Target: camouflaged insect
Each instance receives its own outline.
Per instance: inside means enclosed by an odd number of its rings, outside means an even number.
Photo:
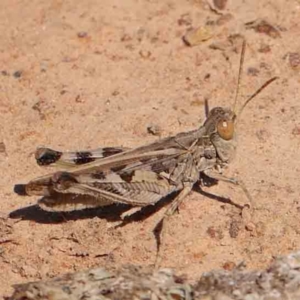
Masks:
[[[47,148],[39,148],[36,153],[36,160],[39,165],[52,165],[65,166],[66,171],[55,172],[45,176],[34,179],[24,186],[24,194],[29,195],[44,196],[37,202],[42,209],[53,211],[69,211],[87,208],[103,206],[118,203],[128,204],[134,207],[142,207],[155,204],[163,198],[177,191],[178,193],[166,211],[165,216],[171,215],[181,202],[192,189],[196,183],[201,183],[204,176],[238,185],[242,188],[250,202],[251,198],[247,190],[240,180],[233,178],[228,178],[222,175],[223,168],[227,166],[233,158],[237,148],[235,126],[240,115],[247,103],[276,78],[272,78],[268,81],[245,102],[238,114],[235,112],[236,100],[233,109],[219,107],[213,108],[209,113],[203,125],[198,129],[187,132],[180,133],[174,136],[165,138],[153,143],[133,149],[114,147],[98,149],[93,151],[61,152]],[[239,75],[239,81],[241,72],[245,49],[245,42],[242,51]],[[238,94],[237,87],[236,98]]]
[[[61,164],[68,164],[68,171],[57,172],[32,180],[25,186],[26,194],[30,195],[45,196],[39,202],[40,206],[45,209],[63,211],[67,211],[116,203],[122,203],[134,206],[145,206],[154,204],[171,193],[185,189],[190,191],[195,183],[199,181],[203,173],[214,178],[212,174],[216,168],[221,168],[230,162],[235,152],[236,146],[234,127],[235,114],[229,109],[218,107],[211,110],[205,123],[199,129],[169,137],[147,145],[133,149],[111,148],[104,148],[89,152],[85,151],[77,152],[61,152],[46,148],[39,148],[36,153],[36,159],[39,165]],[[60,200],[57,194],[71,194],[75,197],[69,197],[69,203]],[[86,198],[82,201],[80,195],[90,196],[90,201]],[[74,167],[70,170],[71,163]]]

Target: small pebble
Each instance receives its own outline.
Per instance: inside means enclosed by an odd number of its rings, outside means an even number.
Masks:
[[[6,147],[4,143],[5,142],[0,142],[0,153],[6,153]]]
[[[147,126],[147,131],[148,133],[153,135],[156,136],[162,135],[161,134],[162,131],[159,125],[153,124],[151,124]]]
[[[237,238],[240,230],[240,227],[241,223],[239,221],[233,220],[230,225],[229,232],[229,234],[231,238]]]
[[[150,58],[151,54],[151,52],[146,50],[141,50],[140,49],[139,54],[143,59],[147,59]]]
[[[249,67],[247,71],[247,74],[251,76],[257,76],[259,74],[259,70],[258,69],[253,67]]]
[[[259,50],[258,48],[258,52],[263,53],[267,53],[271,51],[271,47],[269,45],[265,44],[261,44]]]
[[[223,264],[223,269],[229,271],[230,271],[236,268],[236,264],[235,263],[231,261],[228,261]]]
[[[20,78],[22,75],[22,71],[18,70],[19,71],[15,71],[13,74],[14,77],[16,78]]]
[[[276,27],[272,25],[268,22],[264,20],[256,20],[252,22],[250,22],[245,24],[247,29],[254,29],[256,32],[265,34],[273,38],[277,38],[281,37],[281,35],[279,31]]]
[[[247,223],[245,227],[247,231],[251,231],[251,232],[255,231],[256,227],[254,223],[253,222],[249,222],[248,225]]]
[[[300,134],[300,126],[295,126],[292,131],[292,135],[297,136],[299,136]]]
[[[78,32],[77,35],[78,38],[86,38],[88,35],[88,33],[86,32]]]
[[[177,22],[179,26],[191,26],[192,22],[192,20],[190,14],[186,13],[186,14],[181,15]]]
[[[215,227],[211,226],[207,229],[207,234],[212,238],[218,240],[222,240],[224,238],[224,234],[223,233],[220,229],[216,229]]]
[[[299,67],[300,65],[300,54],[298,52],[294,52],[289,54],[289,64],[291,67],[291,68],[295,69]]]
[[[219,10],[224,10],[226,7],[228,0],[213,0],[214,7]]]
[[[201,44],[201,43],[210,39],[213,37],[213,33],[211,30],[208,26],[204,26],[202,27],[198,27],[198,28],[187,31],[183,38],[184,43],[189,46],[195,46]]]

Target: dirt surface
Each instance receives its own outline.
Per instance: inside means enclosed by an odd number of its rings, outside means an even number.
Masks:
[[[170,220],[162,266],[170,267],[192,280],[197,273],[219,268],[229,269],[243,261],[249,269],[265,267],[275,255],[284,254],[300,248],[299,198],[300,154],[300,103],[298,98],[300,77],[299,1],[261,1],[257,0],[229,1],[222,12],[213,11],[205,0],[140,1],[133,0],[39,1],[2,0],[0,4],[1,51],[0,100],[1,128],[0,133],[1,200],[0,233],[0,295],[10,295],[12,284],[49,278],[60,274],[98,266],[117,266],[128,263],[147,265],[153,264],[156,252],[156,241],[152,231],[165,209],[159,209],[148,217],[113,230],[115,210],[99,210],[69,214],[47,214],[35,206],[37,197],[21,197],[13,193],[13,186],[49,172],[36,165],[33,154],[37,146],[43,145],[62,150],[92,149],[103,146],[135,147],[158,139],[146,130],[150,125],[160,129],[162,137],[199,127],[204,119],[204,100],[208,99],[210,106],[232,106],[236,86],[242,35],[246,37],[248,43],[241,86],[240,104],[270,77],[279,76],[278,80],[261,93],[246,109],[238,128],[239,142],[237,157],[225,174],[243,179],[255,201],[255,213],[247,228],[240,226],[240,211],[236,207],[193,192]],[[205,190],[216,195],[228,197],[236,203],[243,204],[246,200],[240,188],[221,183]],[[209,39],[194,46],[188,46],[181,40],[189,28],[203,26],[211,33]],[[11,212],[15,218],[10,220],[4,217]]]

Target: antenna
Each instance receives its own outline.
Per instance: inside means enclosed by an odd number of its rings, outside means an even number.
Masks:
[[[264,89],[275,80],[279,78],[276,76],[268,80],[254,93],[248,98],[242,106],[238,113],[236,113],[237,100],[238,100],[239,95],[240,83],[242,75],[242,71],[244,62],[244,59],[246,47],[246,41],[247,40],[243,39],[240,61],[238,77],[237,86],[236,90],[235,99],[233,107],[233,111],[236,115],[235,120],[237,121],[242,113],[244,109],[251,100],[255,97]]]
[[[240,84],[242,73],[243,66],[244,62],[245,51],[246,47],[246,41],[247,40],[243,39],[242,49],[241,52],[240,63],[239,67],[238,78],[236,90],[235,99],[233,107],[233,112],[236,112],[236,106],[239,94]]]
[[[279,78],[276,76],[272,78],[267,81],[254,93],[245,101],[238,113],[236,117],[236,119],[238,119],[243,111],[244,109],[251,100],[255,97],[265,88],[275,80]]]
[[[204,101],[205,111],[205,117],[207,118],[209,114],[209,107],[208,100],[206,97]]]

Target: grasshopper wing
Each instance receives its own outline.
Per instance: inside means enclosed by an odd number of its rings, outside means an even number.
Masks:
[[[42,204],[50,206],[52,210],[68,210],[81,209],[83,204],[88,207],[100,206],[115,203],[123,203],[135,206],[146,206],[155,203],[169,194],[182,188],[180,182],[174,182],[170,179],[177,168],[179,163],[184,160],[189,148],[193,143],[199,134],[199,130],[197,130],[164,139],[148,145],[133,149],[120,152],[73,168],[68,172],[57,172],[41,177],[34,179],[25,185],[26,195],[32,195],[47,196]],[[64,204],[68,204],[66,209],[61,208]],[[92,200],[87,201],[87,197]]]

